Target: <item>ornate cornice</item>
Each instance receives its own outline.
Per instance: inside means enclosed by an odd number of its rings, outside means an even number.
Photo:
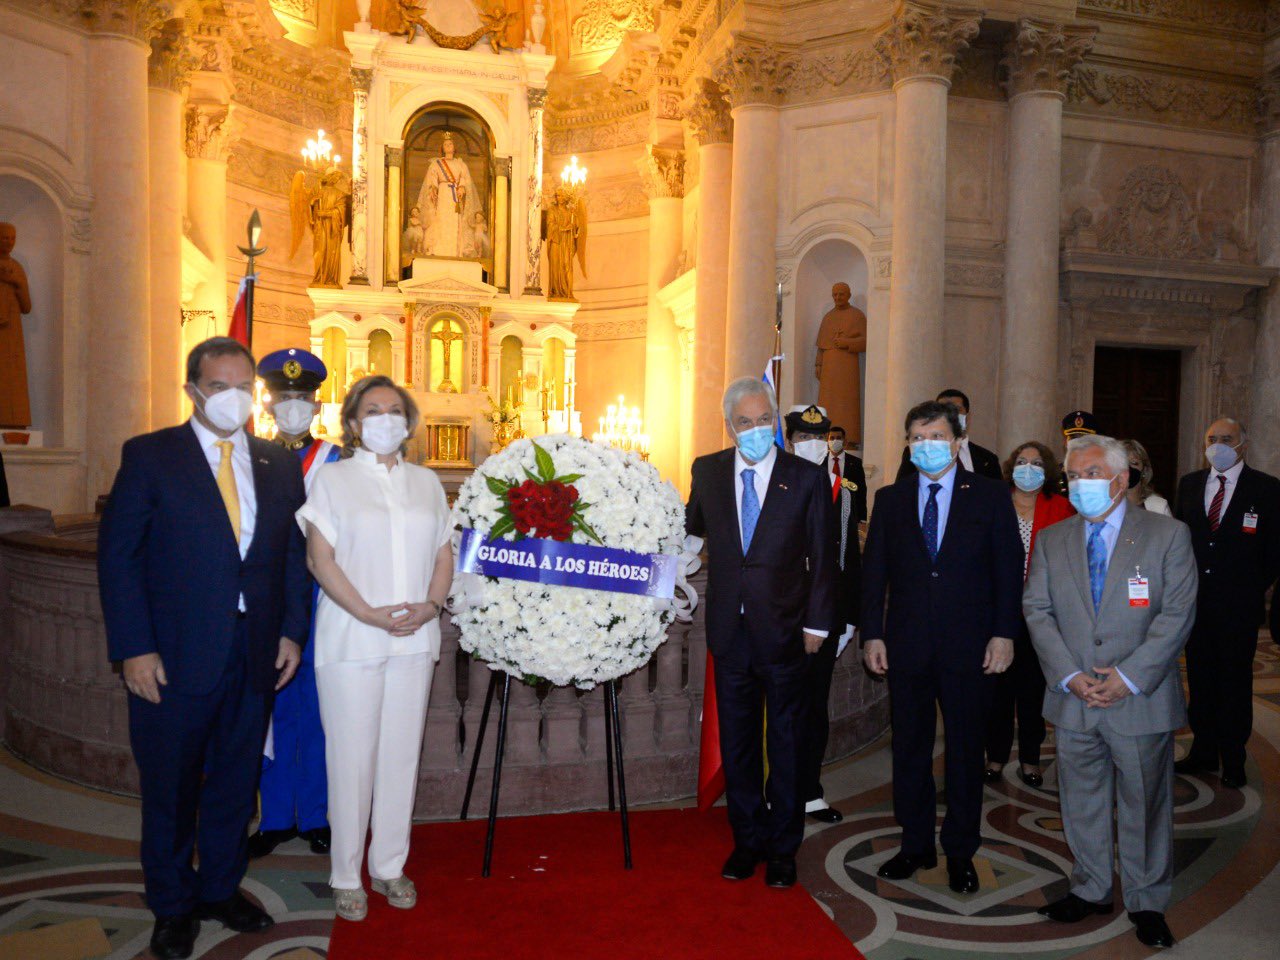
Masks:
[[[684,178],[685,156],[683,151],[655,146],[651,144],[647,146],[646,155],[636,163],[649,198],[681,198],[684,194]]]
[[[571,29],[572,41],[576,51],[586,53],[615,48],[630,31],[651,32],[655,27],[654,10],[657,5],[650,0],[583,0],[580,15],[572,21]]]
[[[1256,0],[1079,0],[1078,6],[1082,12],[1088,10],[1130,18],[1160,20],[1179,25],[1221,28],[1246,32],[1262,33],[1267,27],[1267,4]]]
[[[803,53],[791,80],[788,95],[789,101],[815,99],[825,96],[857,94],[886,89],[890,86],[890,75],[886,62],[877,50],[872,47],[858,49],[808,54]]]
[[[949,83],[953,75],[957,54],[977,36],[982,10],[940,3],[906,0],[900,7],[892,20],[876,39],[875,48],[887,64],[895,84],[921,77],[937,78]]]
[[[227,105],[194,103],[188,105],[185,115],[185,148],[188,157],[193,159],[226,160],[231,138],[231,124],[230,117],[232,108]]]
[[[1021,94],[1034,92],[1055,94],[1065,99],[1067,83],[1072,73],[1091,49],[1097,32],[1097,27],[1025,19],[1019,21],[1009,42],[1002,63],[1008,70],[1007,91],[1011,99]]]
[[[1138,74],[1100,65],[1078,68],[1072,72],[1066,86],[1066,99],[1070,106],[1090,112],[1109,113],[1167,123],[1247,133],[1255,131],[1257,93],[1254,88],[1190,78],[1153,74]]]
[[[172,16],[174,3],[170,0],[79,0],[79,12],[87,27],[94,32],[119,34],[132,37],[148,44],[160,31],[166,20]]]
[[[737,34],[733,39],[730,47],[714,70],[713,77],[725,91],[733,108],[749,105],[776,105],[781,103],[800,60],[790,49],[760,38]]]
[[[733,135],[733,122],[729,105],[720,86],[711,80],[702,78],[695,81],[694,91],[682,106],[684,116],[696,141],[702,146],[718,143],[731,143]]]

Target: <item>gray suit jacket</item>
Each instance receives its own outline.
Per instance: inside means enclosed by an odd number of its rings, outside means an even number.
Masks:
[[[1129,736],[1175,731],[1186,722],[1185,702],[1176,662],[1194,621],[1198,579],[1188,526],[1179,521],[1128,506],[1107,572],[1102,600],[1096,614],[1092,602],[1085,546],[1085,521],[1077,515],[1039,531],[1023,596],[1023,612],[1047,682],[1043,713],[1054,725],[1080,732],[1090,730],[1105,718],[1112,730]],[[1091,708],[1073,694],[1060,689],[1061,680],[1075,671],[1091,672],[1097,666],[1115,666],[1141,691],[1105,708]],[[1149,581],[1150,606],[1130,607],[1127,582],[1138,568]]]

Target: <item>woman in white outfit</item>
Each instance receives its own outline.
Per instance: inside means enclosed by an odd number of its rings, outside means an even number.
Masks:
[[[448,506],[442,486],[433,471],[403,461],[404,444],[419,422],[419,412],[409,393],[385,376],[367,376],[352,386],[342,406],[343,459],[321,468],[298,519],[307,534],[308,564],[322,590],[316,614],[316,676],[326,747],[331,834],[331,883],[338,915],[351,921],[365,918],[368,901],[360,879],[365,836],[373,820],[368,865],[374,891],[384,894],[392,906],[408,909],[416,904],[416,889],[402,871],[409,852],[411,822],[429,688],[441,645],[439,615],[450,588],[453,571]]]

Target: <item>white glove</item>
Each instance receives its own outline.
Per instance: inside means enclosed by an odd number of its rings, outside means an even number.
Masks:
[[[838,640],[836,657],[839,658],[852,639],[855,629],[853,624],[847,624],[845,629]]]

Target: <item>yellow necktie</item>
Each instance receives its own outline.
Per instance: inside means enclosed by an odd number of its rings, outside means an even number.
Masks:
[[[216,480],[218,488],[224,502],[237,544],[239,544],[241,532],[241,518],[239,497],[231,458],[234,444],[229,440],[221,440],[216,443],[222,452]]]

